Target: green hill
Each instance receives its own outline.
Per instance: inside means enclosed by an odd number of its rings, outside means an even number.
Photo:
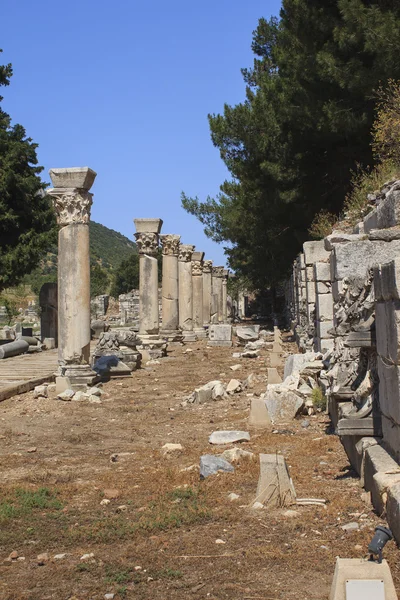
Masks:
[[[96,222],[90,221],[89,227],[90,233],[90,257],[92,268],[92,276],[94,275],[93,271],[93,267],[101,267],[101,271],[104,271],[111,282],[113,274],[121,262],[125,260],[137,252],[136,244],[120,233],[106,227]],[[32,291],[37,295],[43,283],[57,280],[57,249],[55,246],[41,261],[40,265],[30,274],[24,277],[23,284],[31,286]]]

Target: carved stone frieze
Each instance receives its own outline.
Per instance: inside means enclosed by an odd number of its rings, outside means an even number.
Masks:
[[[157,256],[159,238],[158,233],[144,232],[142,233],[135,233],[136,244],[138,248],[139,254],[145,254],[153,256]]]
[[[77,223],[80,224],[88,224],[90,220],[90,213],[93,200],[93,194],[83,189],[75,188],[54,188],[46,191],[52,198],[57,217],[57,221],[59,225],[64,226]]]
[[[202,276],[203,272],[203,263],[200,261],[192,261],[192,275],[195,276]]]
[[[178,260],[182,262],[190,262],[194,251],[195,246],[193,245],[186,245],[180,244],[179,249],[179,251]]]
[[[162,247],[162,251],[164,255],[175,256],[179,254],[180,239],[180,235],[170,234],[163,234],[159,236]]]

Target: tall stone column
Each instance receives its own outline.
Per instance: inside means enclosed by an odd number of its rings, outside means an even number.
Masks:
[[[194,245],[186,245],[180,244],[178,260],[179,270],[179,325],[182,331],[184,341],[196,341],[196,336],[193,331],[193,295],[192,272],[192,265],[191,260],[194,249]]]
[[[89,244],[89,222],[93,195],[89,192],[97,174],[87,167],[77,168],[51,169],[49,173],[54,187],[46,192],[52,197],[60,228],[58,238],[58,348],[59,376],[66,379],[64,387],[71,387],[75,389],[83,389],[87,384],[91,385],[98,379],[97,374],[90,368],[90,267]]]
[[[203,323],[206,327],[210,324],[211,320],[212,280],[212,266],[213,264],[211,260],[205,260],[203,263]]]
[[[213,295],[217,295],[217,323],[223,323],[223,295],[222,282],[224,269],[221,265],[217,267],[213,267],[212,274],[212,281]]]
[[[192,256],[192,274],[193,296],[193,326],[194,332],[198,338],[202,339],[206,338],[206,332],[203,325],[203,264],[204,252],[194,252]]]
[[[228,306],[227,283],[229,274],[229,270],[224,269],[223,273],[222,282],[222,322],[227,324],[228,320]]]
[[[160,338],[159,331],[159,311],[158,288],[158,264],[157,259],[159,240],[159,235],[163,221],[160,219],[134,219],[136,230],[135,236],[139,254],[139,337],[141,341],[139,348],[143,356],[144,360],[159,358],[165,354],[166,348],[165,342]]]
[[[179,328],[179,285],[178,258],[180,242],[180,236],[172,234],[159,235],[162,246],[163,257],[162,270],[162,326],[161,333],[162,337],[168,339],[169,342],[182,342],[182,334]]]

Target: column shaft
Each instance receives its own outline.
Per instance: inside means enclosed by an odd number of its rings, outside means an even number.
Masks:
[[[204,261],[203,270],[203,324],[207,326],[211,323],[211,307],[212,285],[212,261]]]

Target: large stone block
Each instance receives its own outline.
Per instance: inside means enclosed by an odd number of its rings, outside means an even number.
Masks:
[[[316,281],[315,284],[316,293],[319,294],[324,294],[331,293],[331,284],[327,282],[325,283],[326,282]]]
[[[306,364],[311,362],[315,360],[316,354],[312,352],[300,354],[295,354],[289,355],[285,362],[284,371],[284,380],[288,377],[292,375],[296,375],[301,372],[301,371]]]
[[[332,321],[333,317],[333,298],[332,294],[324,294],[322,295],[318,295],[316,301],[316,317],[318,321]]]
[[[393,534],[395,539],[398,544],[400,543],[400,483],[395,483],[397,484],[392,485],[388,491],[387,501],[386,508],[386,513],[388,524]]]
[[[385,199],[378,205],[377,209],[377,229],[384,229],[392,227],[396,225],[400,222],[400,191],[396,190],[389,193]]]
[[[400,298],[400,258],[396,258],[388,262],[380,265],[379,269],[374,271],[374,280],[380,278],[380,284],[377,285],[377,290],[381,295],[384,300],[396,299]]]
[[[371,492],[371,498],[374,506],[379,514],[384,513],[386,502],[386,495],[389,488],[394,484],[400,482],[400,477],[399,466],[396,462],[382,446],[378,445],[374,445],[366,449],[364,456],[364,486],[367,491]]]
[[[213,346],[232,346],[232,325],[216,324],[212,324],[209,328],[209,340],[208,345]]]
[[[379,403],[382,414],[391,419],[400,425],[400,366],[389,364],[380,357],[378,357],[379,392]]]
[[[327,339],[328,338],[332,338],[332,334],[328,332],[333,326],[333,320],[327,321],[329,320],[322,322],[321,321],[317,321],[317,334],[318,338],[322,339],[323,338]]]
[[[291,480],[285,459],[282,455],[274,454],[260,454],[260,472],[255,502],[261,502],[267,507],[274,507],[279,508],[295,504],[296,500],[296,495],[292,480]]]
[[[304,243],[303,246],[305,261],[306,265],[312,265],[317,262],[326,262],[329,260],[330,252],[325,249],[323,240],[319,241],[309,241]]]
[[[334,281],[332,284],[332,294],[334,302],[338,302],[343,291],[343,282],[341,281]]]
[[[315,285],[314,281],[307,281],[306,294],[308,304],[309,303],[315,303],[316,299]]]
[[[400,364],[400,300],[394,300],[386,302],[377,302],[375,306],[376,314],[375,318],[376,326],[377,351],[379,355],[388,361],[397,365]]]
[[[358,559],[347,559],[337,558],[337,560],[329,600],[338,600],[363,599],[368,600],[372,598],[379,600],[379,589],[383,592],[382,600],[397,600],[397,596],[390,570],[388,563],[384,559],[381,563],[368,561],[366,558]],[[350,589],[354,589],[354,593],[350,596]],[[368,591],[373,593],[367,596]]]
[[[364,231],[365,233],[369,233],[372,229],[374,229],[378,228],[378,219],[377,210],[375,209],[369,213],[364,217],[363,221]]]
[[[310,282],[314,281],[314,270],[313,266],[307,266],[306,269],[306,278],[308,282]]]
[[[382,263],[387,263],[395,256],[400,254],[400,240],[394,240],[390,242],[364,240],[356,242],[336,245],[333,250],[331,263],[333,268],[333,280],[341,280],[346,277],[355,278],[365,278],[370,268]]]
[[[329,351],[333,350],[335,346],[335,342],[333,338],[317,338],[316,349],[317,351],[322,353],[323,354],[329,350]]]
[[[285,391],[281,393],[273,390],[267,390],[264,396],[264,398],[272,423],[287,422],[295,418],[303,406],[304,402],[303,399],[293,392],[289,391]]]
[[[392,420],[387,418],[386,416],[382,415],[382,429],[383,441],[385,445],[398,462],[400,458],[400,425],[396,424]],[[397,469],[400,473],[400,467],[398,464]]]

